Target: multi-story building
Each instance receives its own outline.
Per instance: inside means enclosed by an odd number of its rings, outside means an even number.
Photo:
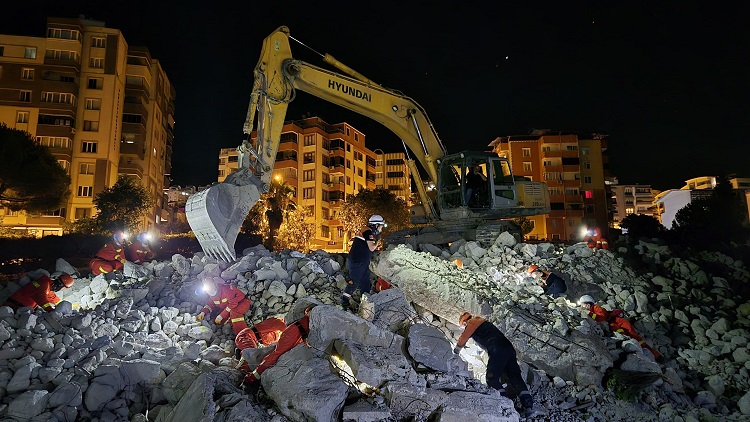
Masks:
[[[613,210],[612,228],[620,229],[620,222],[627,216],[633,214],[642,214],[656,217],[657,213],[653,205],[654,197],[660,192],[652,189],[650,185],[634,185],[610,185]]]
[[[386,153],[379,149],[376,149],[376,176],[375,180],[377,188],[385,189],[391,192],[399,198],[403,199],[408,205],[412,205],[411,173],[406,161],[406,157],[405,153]]]
[[[605,189],[606,140],[603,134],[584,134],[538,130],[528,135],[515,135],[499,137],[489,144],[493,151],[510,160],[512,172],[516,176],[522,176],[534,181],[545,182],[549,188],[551,210],[549,214],[529,217],[535,227],[527,236],[531,239],[566,240],[580,240],[584,226],[598,226],[606,236],[607,232],[607,199]]]
[[[0,122],[28,132],[42,145],[48,146],[71,178],[71,195],[64,207],[44,215],[6,214],[2,225],[39,235],[61,234],[63,222],[96,215],[93,200],[96,194],[113,185],[121,174],[133,176],[155,197],[156,207],[144,218],[143,229],[149,228],[162,221],[163,189],[168,185],[174,129],[174,90],[159,62],[153,59],[145,48],[130,48],[120,30],[106,27],[103,22],[86,19],[48,18],[46,38],[0,35]]]
[[[716,177],[712,176],[703,176],[687,180],[682,188],[678,189],[672,189],[664,191],[655,196],[653,203],[658,219],[665,228],[671,229],[677,213],[681,209],[692,202],[698,200],[710,198],[717,183]],[[729,177],[729,182],[732,186],[739,203],[743,205],[746,216],[750,207],[750,178],[745,178]]]
[[[365,147],[365,135],[347,123],[328,124],[317,116],[296,121],[286,122],[283,127],[273,172],[272,179],[284,183],[294,191],[295,202],[310,209],[316,222],[316,234],[310,248],[339,252],[348,250],[350,234],[345,232],[337,217],[342,201],[364,189],[372,189],[382,186],[408,201],[411,191],[408,171],[403,154],[376,153]],[[236,148],[224,148],[219,153],[218,181],[222,182],[238,165],[238,153]],[[250,138],[255,141],[257,135],[254,131]]]

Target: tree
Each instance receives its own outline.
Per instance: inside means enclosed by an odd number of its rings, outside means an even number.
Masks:
[[[92,234],[107,234],[118,229],[134,232],[138,231],[141,218],[154,206],[154,200],[146,189],[129,176],[121,175],[113,186],[97,194],[93,202],[98,210],[96,217],[77,220],[71,226],[71,231]]]
[[[283,212],[289,208],[293,204],[292,200],[294,192],[293,188],[284,182],[281,183],[272,181],[270,185],[269,191],[261,195],[260,199],[253,207],[243,223],[241,231],[246,234],[254,234],[262,236],[264,245],[268,250],[273,250],[278,231],[283,222]]]
[[[744,224],[745,220],[743,207],[727,178],[722,175],[717,178],[717,184],[710,197],[693,201],[678,211],[675,216],[672,229],[678,239],[693,247],[708,247],[715,246],[721,243],[734,241],[743,242],[748,239],[748,231]]]
[[[410,226],[410,216],[408,207],[406,202],[388,190],[379,188],[373,190],[365,189],[359,191],[357,195],[348,199],[342,206],[339,215],[339,219],[343,225],[345,231],[349,233],[359,234],[362,228],[366,226],[370,216],[374,214],[378,214],[382,216],[388,225],[383,231],[383,235],[406,228]]]
[[[638,239],[642,237],[651,238],[660,238],[665,234],[666,230],[664,226],[653,216],[642,214],[630,214],[623,219],[620,224],[622,228],[627,229],[628,236],[634,239]]]
[[[49,148],[36,144],[31,135],[26,132],[8,127],[4,124],[0,124],[0,205],[15,210],[24,210],[30,212],[40,212],[58,209],[64,205],[70,194],[70,178],[51,153]]]
[[[283,211],[284,221],[280,226],[276,240],[276,246],[281,249],[285,248],[299,251],[305,253],[309,251],[311,241],[315,235],[316,225],[312,217],[312,212],[307,207],[297,206],[293,204]]]

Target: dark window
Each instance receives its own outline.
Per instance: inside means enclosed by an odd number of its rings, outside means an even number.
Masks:
[[[142,121],[142,116],[138,114],[123,114],[123,122],[126,123],[141,123]]]
[[[578,157],[563,157],[562,160],[562,164],[565,165],[579,165],[580,160],[579,159]]]
[[[550,205],[550,209],[553,210],[564,210],[565,208],[565,204],[562,202],[552,202]]]
[[[402,159],[388,159],[390,160],[386,160],[386,165],[402,165],[404,164],[404,160]]]
[[[402,172],[387,172],[387,177],[390,178],[399,178],[404,177],[404,173]]]

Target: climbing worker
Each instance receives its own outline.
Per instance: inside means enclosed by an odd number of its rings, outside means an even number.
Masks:
[[[126,250],[126,256],[127,260],[139,265],[152,260],[156,257],[150,246],[150,241],[151,235],[146,232],[141,232],[136,237],[136,241],[131,243]]]
[[[126,261],[125,249],[126,247],[126,234],[121,230],[113,231],[112,240],[106,243],[96,254],[89,264],[93,274],[97,276],[101,274],[105,274],[105,278],[109,281],[115,279],[119,280],[123,278],[122,270]]]
[[[371,291],[370,272],[369,267],[373,252],[377,249],[380,241],[380,231],[387,226],[382,216],[377,214],[371,216],[368,221],[368,228],[364,230],[361,236],[355,236],[351,247],[347,257],[346,264],[349,274],[349,279],[342,295],[341,305],[345,311],[349,310],[352,295],[357,289],[362,294],[369,294]]]
[[[535,264],[528,267],[528,273],[534,278],[538,280],[537,283],[543,288],[544,293],[554,298],[562,297],[567,290],[567,286],[565,280],[561,277],[549,271],[540,268]]]
[[[197,320],[201,321],[207,316],[214,318],[214,324],[221,325],[229,320],[236,335],[248,327],[244,315],[250,309],[251,301],[245,295],[245,294],[233,285],[225,283],[219,276],[212,279],[205,279],[203,282],[203,291],[209,295],[208,300],[197,316]]]
[[[46,275],[41,276],[39,279],[31,281],[22,287],[7,299],[3,306],[8,306],[15,310],[22,307],[30,307],[36,309],[39,305],[47,312],[54,310],[56,306],[61,300],[54,292],[59,291],[63,288],[69,288],[74,284],[74,280],[72,276],[68,274],[62,274],[58,277],[53,279]]]
[[[304,316],[298,320],[288,325],[281,335],[276,345],[275,350],[265,357],[255,370],[245,376],[243,383],[246,386],[260,381],[262,373],[274,365],[282,355],[298,345],[303,343],[309,346],[307,339],[309,332],[309,316],[310,312],[315,305],[306,308]]]
[[[523,408],[521,414],[526,417],[538,414],[534,408],[533,398],[522,378],[521,373],[516,357],[516,351],[511,343],[497,327],[483,318],[464,312],[459,319],[459,325],[465,328],[452,352],[458,354],[470,338],[488,353],[488,360],[486,372],[486,384],[497,390],[505,397],[510,397],[503,385],[503,381],[507,382],[516,392]]]
[[[616,309],[612,311],[608,311],[602,307],[596,304],[592,296],[588,295],[583,295],[579,300],[579,306],[588,311],[588,316],[598,322],[606,322],[612,332],[617,332],[632,338],[639,342],[642,348],[649,350],[657,361],[661,361],[661,353],[651,346],[637,333],[632,325],[628,320],[624,318],[624,313],[621,309]]]
[[[241,354],[243,350],[250,348],[257,348],[262,345],[267,346],[277,343],[282,333],[286,329],[286,325],[283,319],[274,317],[270,317],[249,328],[244,329],[237,334],[235,341],[236,347],[235,352],[235,356],[241,363],[236,367],[246,373],[250,372],[250,368],[247,362],[244,361]]]

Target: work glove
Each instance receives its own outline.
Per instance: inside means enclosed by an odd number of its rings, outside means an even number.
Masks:
[[[461,349],[459,346],[455,346],[457,347],[454,347],[453,352],[455,354],[459,354]]]
[[[223,319],[224,318],[220,315],[215,318],[214,323],[218,325],[222,323]]]
[[[196,320],[198,321],[202,321],[204,319],[205,315],[203,312],[201,312],[196,316]]]
[[[234,352],[235,358],[239,360],[242,356],[241,355],[241,349],[237,348],[235,348]]]

